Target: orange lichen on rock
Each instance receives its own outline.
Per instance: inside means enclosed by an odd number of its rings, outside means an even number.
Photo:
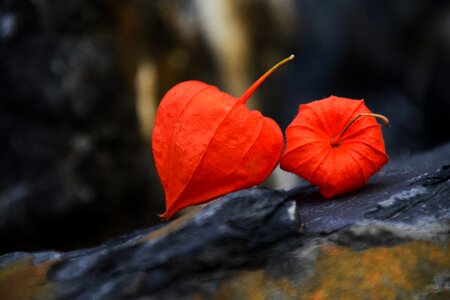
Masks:
[[[360,251],[353,250],[347,247],[332,245],[323,245],[311,250],[316,260],[306,264],[304,260],[291,260],[289,264],[293,270],[289,270],[282,274],[278,273],[274,277],[273,269],[267,269],[251,271],[242,271],[223,281],[212,299],[303,299],[316,300],[339,299],[409,299],[420,298],[428,293],[432,294],[435,288],[435,279],[450,269],[450,259],[448,255],[449,243],[443,244],[437,244],[421,241],[415,241],[391,247],[375,247]],[[308,272],[297,270],[308,267]]]
[[[45,262],[37,265],[34,265],[31,258],[26,258],[3,266],[0,272],[0,299],[13,299],[17,300],[34,299],[51,299],[51,285],[47,278],[47,273],[50,268],[56,261]]]
[[[317,261],[315,275],[306,282],[302,299],[398,299],[398,295],[403,295],[405,299],[412,299],[415,295],[433,288],[433,277],[450,268],[450,259],[448,255],[449,244],[443,245],[437,245],[421,241],[416,241],[392,247],[376,247],[361,251],[355,251],[346,247],[336,246],[321,246],[323,256]]]

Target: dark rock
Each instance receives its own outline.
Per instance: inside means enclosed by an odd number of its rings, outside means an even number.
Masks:
[[[390,220],[415,222],[424,216],[440,219],[449,217],[449,205],[448,196],[450,187],[448,183],[450,174],[448,166],[450,162],[450,146],[447,145],[430,152],[410,158],[405,158],[393,161],[372,177],[368,184],[360,191],[336,198],[332,201],[323,200],[318,192],[310,192],[311,188],[307,187],[289,192],[296,198],[296,193],[300,193],[298,200],[299,214],[306,231],[319,233],[332,232],[354,224],[357,220],[370,219],[380,219],[386,221]]]
[[[109,298],[113,295],[122,295],[124,288],[127,296],[137,296],[143,293],[153,294],[162,290],[177,281],[189,280],[190,275],[203,270],[239,267],[247,265],[259,265],[265,260],[258,256],[245,258],[245,253],[258,249],[290,235],[298,233],[300,224],[295,213],[295,201],[287,201],[286,193],[262,188],[255,188],[228,195],[208,206],[200,213],[184,217],[150,233],[143,231],[92,249],[71,252],[64,254],[48,253],[49,260],[57,264],[48,273],[49,279],[62,287],[55,291],[58,298],[74,297],[89,298]],[[0,263],[7,266],[13,261],[26,259],[30,257],[21,253],[2,256]],[[127,262],[122,264],[118,261]]]
[[[286,192],[257,187],[229,194],[174,221],[127,235],[94,248],[69,252],[13,253],[0,256],[0,296],[52,296],[58,299],[115,299],[148,297],[152,299],[205,297],[210,298],[242,299],[250,296],[281,299],[317,297],[346,299],[353,298],[423,298],[449,295],[449,279],[450,261],[448,255],[450,220],[450,167],[450,143],[428,153],[392,162],[372,179],[366,187],[333,200],[322,199],[315,188],[303,187]],[[29,283],[26,290],[13,284],[19,278]]]

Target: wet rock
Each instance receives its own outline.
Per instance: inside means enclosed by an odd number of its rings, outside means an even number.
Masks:
[[[372,179],[366,187],[333,200],[322,199],[316,188],[304,186],[290,191],[280,191],[257,187],[226,195],[173,221],[127,235],[94,248],[68,252],[13,253],[0,256],[0,298],[37,297],[53,296],[57,299],[113,299],[149,297],[149,299],[199,298],[242,299],[253,297],[264,299],[333,298],[340,299],[365,298],[399,299],[449,297],[450,261],[448,254],[450,222],[450,173],[450,143],[428,153],[392,162]],[[19,286],[19,280],[27,283],[25,288]]]

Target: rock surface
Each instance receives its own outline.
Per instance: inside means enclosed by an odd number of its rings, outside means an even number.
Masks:
[[[450,297],[450,260],[449,251],[450,205],[450,143],[428,153],[392,162],[372,178],[369,184],[360,190],[333,200],[323,200],[315,188],[305,186],[286,192],[257,187],[229,194],[176,220],[127,235],[94,248],[68,252],[12,253],[0,256],[0,299],[52,298],[61,299],[128,299],[146,296],[150,299],[201,298],[226,299],[361,299],[444,299]]]

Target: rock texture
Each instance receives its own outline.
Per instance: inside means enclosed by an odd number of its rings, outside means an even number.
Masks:
[[[67,252],[13,253],[0,256],[0,299],[52,298],[59,299],[178,299],[240,299],[444,299],[450,297],[450,259],[449,252],[450,206],[450,143],[428,153],[392,162],[373,178],[368,185],[360,190],[333,200],[323,200],[315,188],[305,186],[289,191],[280,191],[257,187],[229,194],[178,219],[113,240],[95,248]]]

